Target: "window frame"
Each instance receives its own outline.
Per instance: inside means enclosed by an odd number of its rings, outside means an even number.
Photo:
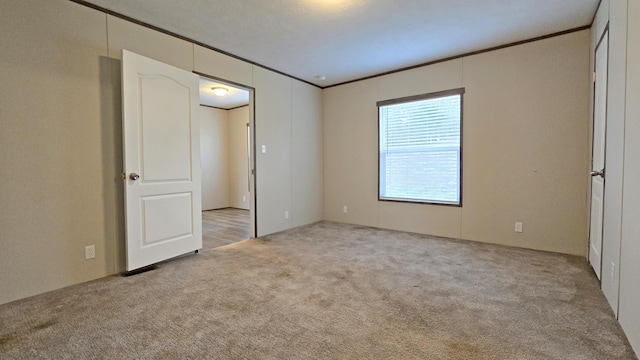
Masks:
[[[376,102],[378,122],[377,130],[378,134],[377,151],[378,165],[377,176],[378,180],[377,193],[378,201],[383,202],[390,202],[433,205],[455,207],[463,207],[463,144],[464,102],[465,87],[453,89],[391,99]],[[459,124],[460,134],[459,157],[459,201],[455,203],[443,201],[414,199],[403,199],[385,198],[381,197],[381,176],[380,172],[381,168],[381,151],[380,147],[381,141],[381,127],[380,108],[384,106],[394,105],[432,99],[451,96],[460,95],[460,115]]]

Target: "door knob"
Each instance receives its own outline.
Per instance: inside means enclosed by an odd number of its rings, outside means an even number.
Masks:
[[[139,179],[140,175],[139,175],[135,173],[131,173],[129,176],[129,179],[134,181]]]
[[[600,171],[593,171],[589,174],[593,177],[599,176],[603,178],[604,178],[605,172],[605,170],[603,169]]]

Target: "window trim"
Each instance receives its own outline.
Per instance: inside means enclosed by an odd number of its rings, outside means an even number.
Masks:
[[[465,87],[452,89],[428,93],[386,100],[378,101],[376,104],[378,110],[377,113],[378,120],[377,131],[377,155],[378,163],[377,176],[378,180],[377,193],[378,202],[392,202],[399,203],[422,204],[442,206],[453,207],[463,207],[463,201],[463,143],[464,105],[464,101]],[[460,95],[460,151],[459,172],[460,176],[459,187],[459,203],[442,202],[431,200],[416,200],[385,198],[381,198],[380,193],[380,161],[380,125],[381,121],[380,116],[380,107],[385,106],[394,105],[449,96]]]

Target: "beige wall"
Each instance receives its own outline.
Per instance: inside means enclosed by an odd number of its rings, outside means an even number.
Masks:
[[[618,25],[616,34],[612,31],[611,36],[618,36],[617,42],[624,38],[625,42],[617,47],[619,53],[613,56],[619,57],[620,53],[624,53],[625,66],[626,70],[624,82],[625,87],[624,92],[617,92],[619,97],[613,100],[624,109],[624,130],[623,137],[615,140],[619,142],[624,142],[624,159],[622,167],[622,202],[620,238],[618,246],[620,250],[618,288],[619,294],[618,301],[619,307],[618,316],[629,341],[638,355],[640,352],[640,308],[638,304],[640,300],[640,283],[637,278],[640,272],[640,224],[638,217],[640,210],[640,159],[637,155],[640,151],[640,101],[640,49],[637,45],[640,41],[640,24],[636,21],[630,21],[640,18],[640,0],[629,0],[623,4],[611,4],[611,22],[620,22],[626,24],[626,31]]]
[[[202,209],[207,210],[225,208],[230,206],[230,180],[229,173],[231,165],[230,161],[231,145],[229,134],[230,130],[229,117],[228,110],[199,106],[200,130],[201,165],[202,201]]]
[[[257,67],[254,72],[254,86],[266,89],[269,83],[272,91],[256,94],[255,104],[256,110],[265,115],[260,120],[256,119],[255,133],[257,138],[256,145],[256,176],[257,180],[256,193],[259,200],[263,198],[264,202],[258,202],[258,213],[263,215],[258,217],[257,226],[258,234],[261,235],[278,232],[293,227],[291,216],[292,203],[291,180],[291,79],[281,75]],[[261,152],[261,146],[266,146],[266,153]],[[285,212],[289,213],[289,217],[285,219]],[[266,204],[274,204],[267,209]]]
[[[249,105],[231,110],[216,109],[202,106],[200,110],[201,114],[201,157],[202,179],[202,194],[203,210],[217,209],[229,207],[249,210],[250,199],[248,185],[247,131],[247,123],[249,123]]]
[[[257,99],[262,99],[256,105],[257,143],[270,145],[268,157],[257,158],[258,216],[264,223],[271,224],[271,214],[282,214],[285,207],[291,210],[294,190],[291,180],[295,175],[302,182],[317,183],[316,174],[297,171],[296,166],[306,161],[303,154],[300,162],[292,163],[291,87],[300,87],[316,93],[321,90],[267,70],[66,0],[3,1],[0,13],[0,41],[3,51],[0,61],[0,114],[2,121],[0,159],[2,207],[0,211],[0,242],[3,246],[0,256],[0,304],[17,299],[117,273],[124,269],[124,233],[122,173],[122,141],[120,91],[120,53],[123,48],[190,71],[195,70],[255,88]],[[320,220],[317,203],[295,209],[308,222]],[[258,228],[261,235],[295,226],[291,219]],[[312,105],[297,110],[313,117],[321,101],[317,97],[309,100]],[[84,260],[84,245],[96,244],[96,260]],[[314,134],[310,142],[321,142],[322,134]],[[317,162],[317,155],[308,152],[308,161]],[[321,188],[315,187],[316,196],[322,198]]]
[[[248,186],[248,170],[247,137],[247,123],[249,123],[249,106],[246,106],[228,111],[229,131],[229,168],[228,172],[229,184],[229,206],[236,208],[249,210],[250,196]]]
[[[329,220],[573,254],[585,255],[587,247],[586,217],[587,210],[585,174],[588,168],[589,94],[589,57],[590,31],[582,31],[557,37],[336,87],[324,90],[324,218]],[[463,138],[463,208],[377,201],[377,114],[376,101],[449,89],[465,86]],[[524,222],[524,233],[514,233],[515,221]],[[348,213],[343,213],[343,206],[348,206]]]
[[[247,86],[253,86],[253,65],[234,58],[210,50],[198,45],[194,45],[194,69],[211,76],[215,78],[219,78]]]
[[[258,206],[258,235],[264,235],[322,220],[323,208],[323,174],[322,90],[260,68],[254,68],[253,79],[255,88],[266,88],[269,83],[272,90],[257,94],[255,102],[256,112],[263,115],[256,123],[256,167]],[[267,148],[264,154],[261,150],[263,145]],[[265,204],[270,204],[269,209],[265,208]]]
[[[323,218],[323,141],[322,90],[297,82],[292,82],[292,128],[291,132],[292,152],[292,220],[295,227],[315,222]]]
[[[11,1],[11,6],[4,1],[0,13],[0,44],[2,51],[0,58],[0,117],[2,124],[0,135],[0,196],[2,205],[0,209],[0,303],[114,273],[116,268],[116,243],[119,238],[121,203],[116,194],[120,189],[121,150],[120,129],[114,125],[109,61],[107,55],[105,15],[67,2],[57,1],[41,1],[37,2]],[[83,261],[84,245],[95,244],[97,257],[94,261]]]
[[[615,16],[618,18],[626,15],[627,32],[623,35],[626,39],[626,90],[624,95],[625,103],[624,143],[623,184],[622,223],[620,247],[621,253],[619,272],[619,320],[626,334],[636,353],[640,355],[640,308],[638,304],[640,300],[640,283],[637,278],[640,273],[640,225],[638,218],[640,210],[640,157],[636,155],[640,153],[640,101],[640,49],[637,45],[640,41],[640,0],[629,0],[625,14]]]

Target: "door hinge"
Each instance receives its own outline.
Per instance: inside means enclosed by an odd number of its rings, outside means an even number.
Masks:
[[[594,83],[596,83],[597,75],[597,74],[594,70],[592,77],[593,84]]]

